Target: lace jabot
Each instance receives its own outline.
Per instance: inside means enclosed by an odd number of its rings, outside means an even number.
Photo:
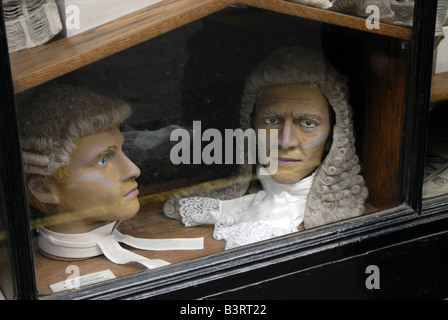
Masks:
[[[227,249],[265,240],[298,231],[298,226],[303,222],[306,200],[315,176],[314,174],[294,184],[278,184],[268,175],[261,175],[259,171],[264,169],[259,167],[258,176],[264,189],[257,193],[230,200],[221,200],[203,197],[196,197],[184,198],[179,201],[182,220],[185,226],[195,226],[205,224],[215,224],[214,238],[218,240],[225,240]]]

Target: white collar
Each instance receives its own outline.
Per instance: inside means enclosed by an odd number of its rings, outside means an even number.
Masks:
[[[114,229],[120,223],[115,221],[86,233],[70,234],[56,232],[49,230],[38,224],[37,226],[37,230],[39,234],[38,240],[39,248],[45,252],[57,257],[68,258],[87,258],[97,256],[103,254],[97,243],[97,242],[111,236]]]
[[[115,221],[86,233],[74,234],[59,233],[49,230],[38,224],[36,228],[39,234],[38,241],[39,248],[43,251],[54,256],[64,258],[89,258],[103,254],[111,261],[118,264],[123,264],[131,262],[137,262],[142,264],[149,268],[154,268],[170,264],[168,262],[158,259],[150,259],[136,254],[121,247],[118,243],[118,241],[139,249],[146,250],[194,250],[203,249],[203,238],[152,239],[143,239],[121,234],[116,228],[121,221]]]
[[[279,183],[274,180],[271,175],[268,174],[266,169],[261,166],[257,166],[257,175],[263,187],[267,194],[271,196],[273,195],[277,195],[284,191],[288,193],[293,196],[300,197],[307,196],[310,190],[315,178],[318,168],[310,175],[295,183],[291,184],[285,184]]]

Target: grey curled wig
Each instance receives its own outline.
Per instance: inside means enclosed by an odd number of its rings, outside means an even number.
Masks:
[[[359,174],[361,169],[355,148],[355,140],[352,122],[352,113],[348,100],[348,89],[345,77],[338,73],[321,54],[299,47],[279,49],[263,61],[247,78],[240,108],[240,121],[241,129],[246,130],[251,128],[251,116],[254,111],[258,95],[264,87],[303,83],[307,83],[318,86],[334,111],[335,121],[332,134],[333,141],[329,151],[319,168],[307,200],[305,211],[304,227],[307,229],[361,215],[364,211],[364,204],[368,194],[363,177]],[[165,214],[170,217],[180,219],[179,210],[179,198],[192,196],[207,197],[223,200],[236,198],[244,195],[248,190],[253,172],[253,165],[247,164],[240,165],[236,174],[225,181],[225,187],[205,190],[194,188],[179,193],[166,201],[163,209]]]
[[[352,112],[349,103],[348,89],[345,78],[333,68],[323,55],[301,47],[283,48],[275,52],[262,62],[247,79],[240,112],[242,129],[251,128],[250,118],[256,103],[259,92],[266,87],[302,83],[315,84],[321,91],[334,111],[335,117],[335,124],[333,128],[333,140],[330,150],[319,168],[307,200],[304,223],[306,229],[361,215],[364,211],[364,204],[368,194],[363,177],[359,174],[361,169],[355,147],[355,137],[352,122]]]
[[[64,85],[46,87],[39,93],[38,97],[29,104],[20,105],[18,109],[20,137],[22,149],[22,155],[25,173],[42,175],[46,176],[51,175],[71,162],[71,154],[75,149],[80,138],[87,135],[107,130],[118,125],[131,115],[131,106],[123,101],[108,98],[84,88]]]

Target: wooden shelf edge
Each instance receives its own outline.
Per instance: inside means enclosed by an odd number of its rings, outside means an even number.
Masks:
[[[448,100],[448,72],[443,72],[445,73],[433,74],[432,79],[431,91],[430,102],[433,103]]]
[[[299,17],[336,25],[362,31],[396,38],[404,40],[410,40],[412,35],[412,30],[404,27],[383,23],[379,23],[379,29],[368,29],[366,26],[366,19],[349,15],[313,7],[290,2],[283,0],[242,0],[238,2],[251,6],[274,11],[281,13],[293,15]]]
[[[51,80],[145,41],[238,3],[260,8],[351,28],[371,32],[366,28],[364,19],[302,5],[281,0],[165,0],[156,4],[140,10],[103,25],[69,38],[56,37],[45,45],[13,53],[10,57],[15,93],[21,92]],[[381,28],[372,32],[405,39],[411,38],[411,30],[396,26],[381,24]]]
[[[15,93],[21,92],[51,80],[82,67],[162,34],[225,8],[236,2],[232,0],[165,0],[158,3],[77,35],[70,38],[56,37],[45,45],[13,53],[10,57]]]

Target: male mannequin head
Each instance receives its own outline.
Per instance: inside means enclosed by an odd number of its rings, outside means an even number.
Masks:
[[[240,110],[240,122],[242,130],[255,129],[278,129],[278,155],[280,159],[276,173],[271,176],[283,191],[297,186],[286,186],[295,183],[313,174],[311,187],[308,194],[305,209],[304,227],[308,229],[363,214],[365,201],[368,193],[363,177],[359,174],[361,169],[356,151],[351,108],[349,102],[347,79],[333,68],[328,60],[320,53],[301,47],[292,47],[278,49],[261,62],[246,79]],[[229,179],[229,186],[216,191],[206,192],[199,190],[195,195],[223,200],[233,199],[246,195],[253,175],[253,165],[244,162],[238,169],[238,175]],[[179,219],[179,197],[174,197],[165,203],[164,211],[167,216]],[[261,163],[271,160],[271,149],[266,152],[259,152]],[[261,177],[275,170],[259,170]],[[258,143],[259,151],[265,150],[261,145],[264,139],[259,139]],[[270,146],[269,135],[267,131],[265,145]]]
[[[117,126],[130,115],[131,110],[129,105],[121,101],[110,99],[84,89],[67,86],[59,86],[46,89],[35,102],[20,109],[20,124],[24,166],[28,193],[31,204],[44,214],[46,219],[45,228],[62,233],[81,233],[88,232],[107,222],[131,218],[138,212],[139,208],[137,184],[135,180],[140,174],[140,170],[122,153],[123,136]]]
[[[359,174],[361,169],[355,146],[355,134],[352,119],[352,111],[349,101],[349,92],[346,77],[339,73],[321,53],[302,47],[290,47],[276,50],[259,64],[247,78],[240,110],[242,129],[253,127],[258,101],[260,96],[266,88],[302,84],[317,88],[325,98],[330,114],[331,129],[324,150],[320,165],[314,170],[315,176],[306,204],[304,226],[308,229],[363,214],[364,210],[364,204],[368,194],[363,177]],[[279,173],[283,171],[279,166]],[[283,151],[279,148],[279,154]]]

